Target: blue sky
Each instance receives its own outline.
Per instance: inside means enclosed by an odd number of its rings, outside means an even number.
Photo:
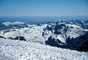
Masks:
[[[88,16],[88,0],[0,0],[0,16]]]

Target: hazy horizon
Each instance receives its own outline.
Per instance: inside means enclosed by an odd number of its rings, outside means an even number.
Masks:
[[[88,16],[88,0],[0,0],[0,16]]]

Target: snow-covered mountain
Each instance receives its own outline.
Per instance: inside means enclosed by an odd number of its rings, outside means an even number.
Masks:
[[[84,29],[81,25],[77,24],[65,23],[60,23],[56,22],[56,23],[38,24],[34,24],[30,25],[31,24],[24,24],[26,23],[15,21],[17,22],[3,22],[2,25],[0,25],[3,29],[4,26],[4,29],[0,30],[0,49],[1,53],[0,54],[0,58],[1,60],[5,59],[10,60],[26,60],[28,59],[33,60],[31,59],[36,60],[36,59],[41,60],[59,60],[57,59],[62,60],[87,60],[88,58],[87,58],[88,56],[86,52],[81,52],[75,51],[75,50],[84,49],[82,50],[86,49],[88,51],[87,46],[84,45],[87,45],[88,41],[88,37],[87,35],[88,29]],[[73,49],[73,50],[69,50],[69,49]],[[21,51],[23,52],[20,52]]]
[[[40,40],[42,40],[40,38],[45,38],[46,40],[51,36],[53,36],[53,38],[56,34],[56,39],[57,37],[60,41],[61,40],[65,41],[66,39],[66,38],[70,37],[71,38],[75,38],[83,34],[85,32],[81,31],[83,30],[80,26],[68,24],[58,24],[60,25],[56,24],[58,25],[54,24],[53,23],[53,27],[52,25],[44,24],[40,26],[34,25],[30,25],[27,27],[24,26],[24,28],[16,29],[18,28],[12,29],[14,28],[11,29],[7,32],[4,31],[6,30],[1,31],[1,35],[5,37],[5,38],[9,38],[10,37],[14,38],[18,36],[22,36],[25,37],[25,38],[27,41],[32,39],[33,41],[36,37],[37,38]],[[33,36],[33,40],[32,38]]]
[[[49,24],[35,25],[28,25],[26,28],[25,25],[22,25],[25,23],[20,24],[22,23],[18,24],[18,22],[15,27],[19,27],[17,26],[21,25],[24,26],[19,29],[17,28],[12,29],[14,28],[10,28],[10,30],[6,32],[6,30],[2,30],[0,33],[0,35],[7,39],[11,39],[15,40],[13,39],[20,40],[18,39],[23,40],[21,39],[32,42],[37,42],[43,44],[50,44],[48,43],[52,44],[50,43],[55,44],[51,42],[52,41],[48,42],[50,38],[50,40],[55,40],[52,42],[56,41],[57,43],[57,45],[66,45],[67,44],[67,40],[68,38],[73,39],[74,39],[80,36],[85,34],[87,30],[86,28],[86,31],[81,27],[77,25],[71,24],[56,23]],[[15,22],[14,21],[12,25],[12,22],[11,25],[8,26],[10,26],[13,25],[14,27],[14,23],[17,23]],[[5,21],[4,25],[6,23]]]

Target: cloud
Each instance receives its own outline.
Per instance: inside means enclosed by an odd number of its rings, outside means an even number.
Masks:
[[[14,21],[16,22],[4,22],[3,24],[7,26],[12,25],[17,25],[24,24],[24,22]]]

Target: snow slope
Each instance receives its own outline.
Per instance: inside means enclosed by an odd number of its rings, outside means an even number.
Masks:
[[[53,26],[49,24],[44,24],[40,26],[34,25],[28,25],[28,27],[26,27],[18,29],[12,29],[7,32],[1,31],[0,30],[0,35],[8,39],[9,38],[14,38],[18,36],[23,36],[24,37],[26,41],[35,42],[42,43],[40,44],[45,44],[45,40],[46,42],[51,35],[56,41],[57,39],[61,41],[61,42],[66,44],[66,40],[68,37],[72,38],[76,38],[85,33],[81,27],[77,25],[67,24],[58,25],[53,24],[54,26],[54,28],[52,28]],[[62,33],[58,34],[56,34],[53,32],[47,29],[47,27],[48,25],[50,29],[51,27],[55,32],[55,28],[57,25],[57,29],[58,27],[59,29],[57,30]],[[65,33],[65,28],[67,30]],[[59,28],[60,27],[62,27],[64,28]],[[69,28],[66,28],[67,27]]]
[[[75,25],[67,24],[68,28],[66,33],[64,33],[64,28],[57,30],[61,32],[61,34],[55,34],[51,31],[47,29],[46,29],[47,25],[47,24],[44,25],[39,26],[35,25],[28,25],[28,27],[26,27],[18,29],[10,29],[9,31],[5,32],[4,30],[0,31],[0,36],[5,38],[0,38],[0,60],[87,60],[88,58],[88,52],[81,52],[73,50],[61,48],[53,47],[46,45],[45,46],[45,41],[48,40],[49,37],[51,36],[57,40],[58,38],[61,42],[66,43],[65,39],[70,36],[71,37],[75,37],[73,38],[80,36],[82,32],[85,33],[81,30],[84,30],[79,26]],[[26,41],[22,41],[18,39],[19,40],[8,39],[10,38],[14,38],[18,36],[22,36],[24,37]],[[53,26],[51,25],[50,25],[51,27]],[[64,35],[66,34],[67,36]],[[46,30],[44,30],[45,28]],[[43,34],[44,32],[44,36]]]
[[[18,36],[22,36],[27,40],[25,41],[38,42],[43,43],[44,39],[42,36],[43,27],[39,26],[31,26],[29,27],[28,27],[17,29],[12,30],[8,32],[6,32],[2,31],[0,34],[2,36],[3,36],[8,39],[9,37],[14,38]],[[30,27],[31,27],[31,28],[30,29]],[[15,30],[15,31],[14,32],[14,30]],[[35,41],[35,39],[36,39],[36,40]]]
[[[42,45],[37,43],[33,43],[24,41],[14,40],[0,39],[0,60],[87,60],[88,58],[88,53],[75,51],[73,50],[59,48],[47,46],[48,45]]]

